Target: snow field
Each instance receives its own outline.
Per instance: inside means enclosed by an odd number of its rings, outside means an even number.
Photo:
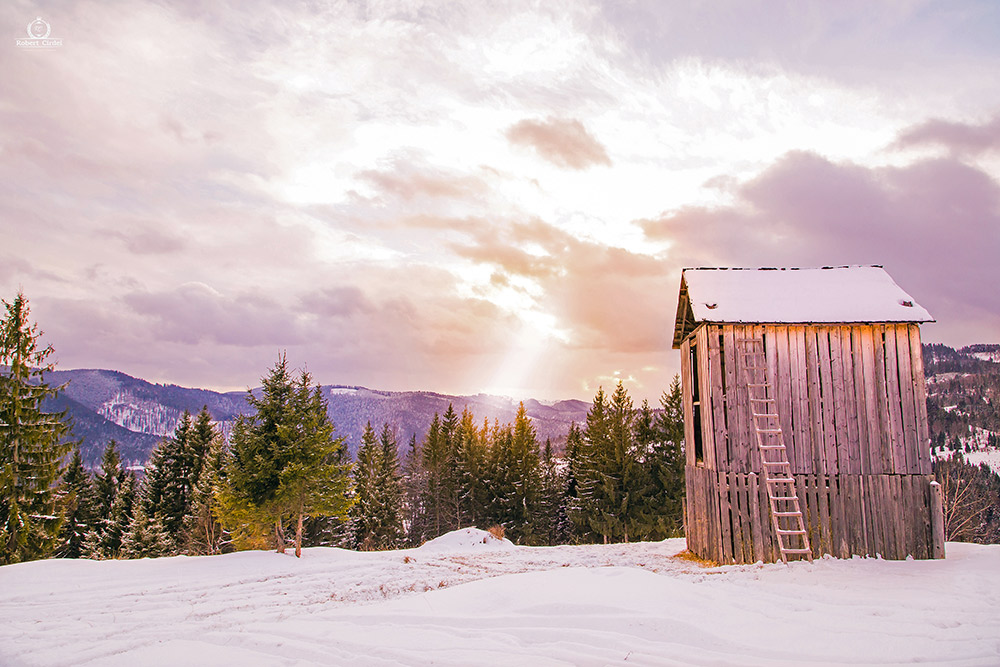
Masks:
[[[674,556],[684,548],[683,540],[623,545],[517,547],[473,529],[449,534],[418,549],[365,553],[319,548],[305,550],[302,559],[267,552],[248,552],[212,557],[100,562],[52,560],[0,567],[0,664],[7,665],[518,665],[704,665],[901,664],[1000,665],[1000,546],[949,544],[945,561],[818,560],[812,564],[706,567]]]

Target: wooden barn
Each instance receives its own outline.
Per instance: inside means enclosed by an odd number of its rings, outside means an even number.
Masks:
[[[877,265],[816,269],[686,269],[682,272],[673,347],[680,350],[686,445],[686,532],[689,551],[718,563],[773,562],[793,558],[875,556],[891,559],[944,557],[940,493],[932,477],[919,324],[934,320]]]

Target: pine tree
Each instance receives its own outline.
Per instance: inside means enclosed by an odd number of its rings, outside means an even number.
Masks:
[[[414,434],[410,439],[403,465],[403,480],[404,498],[403,513],[405,518],[406,538],[406,544],[410,546],[419,546],[431,538],[431,521],[427,503],[430,496],[428,485],[428,477],[423,462],[423,453]]]
[[[63,558],[80,558],[83,554],[83,545],[86,534],[93,528],[96,518],[94,503],[95,503],[93,482],[89,471],[84,467],[80,450],[76,448],[62,480],[62,491],[65,519],[60,532],[56,556]]]
[[[458,526],[474,526],[484,521],[486,507],[489,500],[484,477],[488,447],[488,423],[484,422],[482,430],[475,425],[475,417],[469,409],[465,408],[461,414],[456,441],[455,463],[458,510]]]
[[[217,432],[210,443],[198,476],[192,490],[191,507],[184,523],[183,540],[185,551],[192,555],[210,555],[222,553],[228,538],[217,517],[219,511],[216,495],[222,486],[222,474],[225,457],[225,440]]]
[[[540,462],[541,478],[541,489],[537,514],[539,525],[539,538],[547,545],[565,544],[572,540],[572,529],[568,514],[567,479],[566,470],[561,469],[553,451],[551,440],[546,438]]]
[[[623,384],[619,382],[610,402],[606,404],[603,390],[599,389],[587,418],[587,425],[583,435],[583,445],[580,457],[578,475],[579,492],[574,519],[581,527],[600,535],[604,542],[633,540],[641,505],[642,491],[645,486],[644,469],[639,465],[637,448],[634,439],[634,412],[633,405]]]
[[[370,422],[365,427],[354,470],[356,501],[351,511],[356,546],[363,550],[379,550],[399,547],[402,534],[402,492],[395,438],[388,424],[384,425],[380,437],[377,438]]]
[[[334,426],[327,415],[327,405],[319,386],[312,388],[310,375],[303,370],[295,381],[288,372],[286,359],[282,356],[268,375],[262,379],[264,390],[260,399],[249,392],[247,400],[256,411],[255,415],[238,417],[232,433],[231,452],[225,468],[226,485],[218,496],[223,524],[250,542],[261,537],[260,528],[265,525],[272,525],[277,551],[285,551],[285,521],[294,521],[296,556],[300,556],[305,518],[318,516],[346,518],[350,505],[347,495],[350,487],[350,464],[343,461],[344,437],[334,437]]]
[[[195,420],[185,410],[171,438],[163,439],[153,451],[146,469],[146,483],[143,495],[143,506],[146,516],[158,518],[174,543],[184,543],[183,533],[185,524],[192,512],[194,489],[198,481],[212,442],[216,435],[208,410],[204,407]]]
[[[46,360],[54,350],[49,346],[39,349],[38,341],[42,334],[36,324],[29,324],[29,306],[23,294],[19,292],[12,303],[3,302],[7,314],[0,322],[0,564],[14,563],[49,556],[55,548],[62,521],[56,483],[63,472],[63,458],[72,446],[60,443],[68,431],[64,413],[45,413],[41,406],[43,400],[56,395],[60,389],[45,382],[44,375],[55,367]]]
[[[435,413],[421,449],[421,466],[426,477],[425,482],[424,496],[420,501],[426,511],[430,538],[438,537],[450,530],[449,496],[453,490],[450,486],[452,461],[448,449],[448,441],[442,432],[441,421],[437,413]]]
[[[137,504],[137,483],[135,477],[130,472],[126,472],[117,486],[108,514],[98,520],[96,528],[85,537],[84,548],[87,557],[95,559],[112,559],[121,557],[122,540],[130,528]]]
[[[403,487],[398,455],[398,447],[395,434],[387,422],[383,427],[379,440],[381,449],[378,468],[378,483],[381,491],[380,516],[380,531],[379,548],[392,549],[402,546],[403,532]]]
[[[652,498],[654,499],[653,511],[657,519],[656,532],[650,535],[650,539],[659,539],[683,536],[683,506],[685,495],[685,480],[684,425],[682,395],[679,377],[675,376],[668,391],[664,392],[661,398],[662,410],[655,420],[655,437],[648,455],[654,487]]]
[[[130,523],[122,538],[119,557],[127,559],[148,558],[155,558],[175,555],[177,550],[172,537],[159,517],[148,518],[141,503],[136,503]]]
[[[376,549],[378,491],[377,471],[379,451],[379,447],[375,433],[369,421],[364,428],[353,471],[354,479],[355,502],[351,509],[352,524],[355,542],[360,549],[367,551]]]
[[[95,513],[98,518],[106,519],[110,515],[111,507],[120,487],[126,476],[126,471],[122,465],[116,441],[111,438],[103,451],[101,464],[94,481],[95,497]]]

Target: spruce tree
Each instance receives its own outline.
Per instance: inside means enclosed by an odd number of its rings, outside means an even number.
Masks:
[[[484,521],[485,509],[489,502],[488,493],[484,479],[488,445],[488,423],[484,423],[482,430],[475,425],[475,417],[466,406],[461,415],[456,440],[456,453],[455,457],[458,515],[458,526],[474,526]]]
[[[661,398],[662,410],[655,420],[655,436],[649,455],[651,474],[655,484],[653,498],[658,500],[654,510],[657,520],[657,532],[649,539],[659,539],[683,536],[683,506],[685,495],[684,425],[682,395],[679,377],[675,376],[668,391],[664,392]]]
[[[448,469],[452,464],[447,448],[449,444],[442,433],[440,417],[435,413],[420,451],[421,455],[421,466],[425,476],[423,495],[420,501],[426,512],[429,538],[434,538],[448,532],[450,516],[448,509],[449,485],[451,473]]]
[[[137,496],[138,492],[136,478],[129,472],[125,472],[115,491],[108,514],[99,519],[95,528],[85,537],[84,550],[87,557],[95,559],[112,559],[120,557],[123,539],[130,527],[138,501]]]
[[[49,556],[54,550],[62,523],[57,484],[64,468],[62,461],[72,445],[60,443],[69,430],[64,413],[48,413],[42,410],[42,401],[56,395],[60,389],[45,382],[44,375],[55,368],[47,359],[53,351],[51,346],[39,348],[40,331],[37,324],[30,323],[28,301],[19,292],[12,303],[3,302],[7,314],[0,321],[0,564],[14,563]]]
[[[392,549],[402,546],[403,532],[403,495],[402,476],[398,456],[398,446],[394,432],[386,422],[381,432],[379,442],[381,447],[377,475],[381,499],[379,510],[380,517],[379,548]]]
[[[428,488],[428,477],[423,462],[423,453],[417,441],[416,434],[412,434],[403,463],[403,512],[406,519],[406,544],[410,546],[419,546],[431,538],[431,521],[427,503],[430,496]]]
[[[380,450],[374,430],[369,421],[364,428],[353,471],[354,481],[355,502],[351,509],[352,524],[355,542],[362,551],[376,550],[378,512],[378,484],[377,473],[379,453]]]
[[[80,450],[76,448],[62,480],[62,493],[65,512],[65,520],[60,531],[56,556],[64,558],[80,558],[83,554],[83,545],[86,535],[93,527],[96,519],[94,489],[90,472],[84,467]]]
[[[122,538],[119,557],[127,559],[148,558],[155,558],[175,555],[177,550],[172,537],[158,517],[149,518],[146,514],[141,503],[136,503],[130,523]]]
[[[222,474],[225,457],[225,442],[221,434],[216,433],[210,443],[192,492],[190,511],[185,519],[183,535],[183,547],[189,555],[211,555],[221,553],[229,539],[217,518],[219,508],[215,496],[222,486]]]
[[[112,438],[107,444],[102,454],[102,461],[94,479],[95,501],[94,505],[96,516],[100,519],[106,519],[110,515],[111,507],[121,485],[127,474],[122,464],[116,441]]]
[[[539,537],[547,545],[565,544],[572,540],[572,527],[568,516],[567,471],[561,468],[553,450],[551,440],[546,438],[540,462],[541,478],[541,490],[537,515],[539,524]]]
[[[285,521],[294,521],[296,556],[300,556],[305,518],[321,516],[346,519],[350,504],[347,496],[350,486],[350,464],[344,461],[344,437],[334,437],[334,426],[327,415],[327,405],[319,386],[312,388],[310,375],[303,370],[295,381],[288,371],[286,359],[283,355],[264,379],[261,398],[248,391],[247,400],[256,411],[254,415],[238,417],[231,436],[231,454],[225,467],[226,484],[218,496],[223,522],[229,529],[245,536],[244,544],[260,538],[260,528],[266,524],[272,526],[277,550],[283,553],[286,545]]]

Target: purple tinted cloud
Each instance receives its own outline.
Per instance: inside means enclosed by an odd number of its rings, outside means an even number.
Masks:
[[[1000,115],[996,115],[992,120],[979,124],[952,122],[940,119],[931,119],[902,132],[894,144],[895,148],[906,148],[930,145],[943,146],[956,155],[977,155],[988,152],[1000,150]]]

